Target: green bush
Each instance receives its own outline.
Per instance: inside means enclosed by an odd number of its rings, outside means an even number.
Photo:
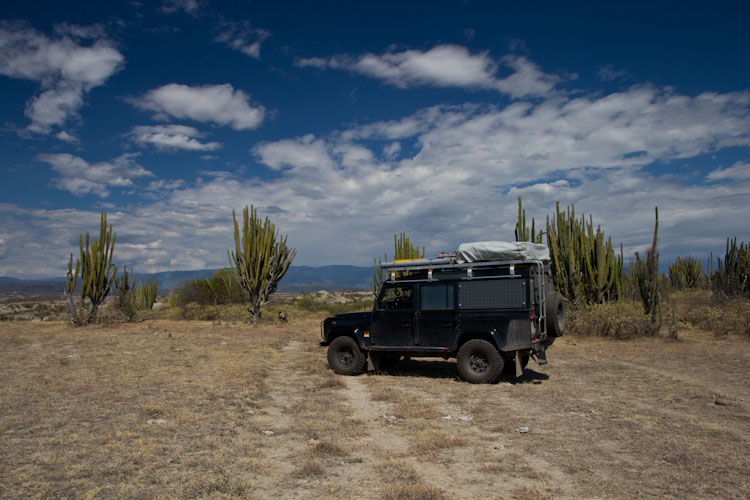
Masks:
[[[176,306],[183,307],[189,304],[194,303],[204,305],[245,304],[245,298],[238,281],[236,277],[232,271],[228,269],[222,269],[215,272],[211,278],[207,279],[197,279],[185,282],[178,286],[174,293],[175,297],[174,302]]]

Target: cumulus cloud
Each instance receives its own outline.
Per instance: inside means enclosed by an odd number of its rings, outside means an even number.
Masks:
[[[528,215],[542,221],[559,200],[563,206],[574,204],[578,213],[590,213],[615,242],[624,242],[626,257],[652,239],[654,203],[660,210],[660,251],[664,262],[677,255],[719,253],[728,234],[750,241],[746,222],[750,196],[747,161],[704,169],[706,183],[696,185],[693,164],[681,175],[681,159],[696,158],[708,163],[712,154],[725,148],[750,145],[750,92],[680,95],[673,90],[644,85],[609,94],[550,95],[541,100],[514,102],[504,107],[492,105],[435,106],[392,120],[368,123],[322,135],[306,135],[260,143],[250,150],[258,162],[274,172],[268,178],[245,178],[222,171],[200,172],[201,179],[189,185],[156,180],[150,185],[151,199],[112,215],[119,235],[130,235],[132,247],[121,258],[145,271],[226,266],[226,249],[232,246],[231,212],[253,203],[263,215],[271,216],[282,234],[289,235],[289,244],[299,250],[295,264],[316,265],[339,263],[371,266],[372,257],[391,250],[390,235],[405,230],[415,242],[426,245],[428,253],[454,249],[463,241],[513,238],[518,196],[523,196]],[[18,215],[19,208],[0,204],[0,217],[6,232],[0,234],[14,252],[0,264],[0,274],[12,274],[23,265],[24,238],[13,236],[22,219],[40,228],[39,249],[33,249],[60,271],[37,271],[49,275],[64,275],[65,262],[56,255],[66,255],[55,242],[97,226],[97,212],[37,211],[29,215]],[[79,227],[85,218],[90,227]]]
[[[103,35],[100,27],[83,27],[71,25],[61,25],[57,27],[58,38],[51,38],[22,23],[0,22],[0,74],[11,77],[39,81],[41,92],[27,103],[26,114],[31,121],[28,129],[33,132],[46,134],[63,125],[76,114],[83,104],[85,95],[94,88],[103,84],[124,65],[124,57]],[[80,40],[87,38],[97,38],[89,45],[81,45]]]
[[[53,180],[55,187],[69,192],[77,196],[93,194],[103,198],[109,196],[109,187],[127,187],[133,185],[133,179],[153,176],[154,174],[135,163],[134,159],[138,154],[124,154],[110,161],[92,164],[79,157],[68,154],[41,154],[37,156],[37,160],[48,163],[59,176]]]
[[[199,139],[206,136],[193,127],[178,125],[157,125],[155,126],[135,126],[128,134],[132,141],[142,146],[150,145],[160,150],[165,151],[187,150],[190,151],[212,151],[220,148],[221,144],[217,142],[200,142]]]
[[[559,80],[556,76],[543,73],[536,65],[524,57],[510,56],[503,58],[500,63],[493,60],[486,51],[472,55],[466,47],[454,45],[439,45],[427,51],[409,50],[398,52],[390,51],[379,55],[370,53],[357,57],[346,55],[338,55],[326,58],[304,58],[297,61],[297,66],[304,67],[342,69],[380,79],[396,87],[405,88],[419,86],[454,87],[474,89],[494,89],[514,97],[541,96],[550,92]],[[514,72],[504,78],[496,76],[501,66],[509,68]]]
[[[211,122],[221,125],[230,126],[236,130],[256,129],[262,122],[264,118],[265,109],[259,105],[251,105],[249,96],[241,90],[235,90],[231,84],[194,86],[172,83],[147,92],[143,97],[130,100],[134,105],[141,109],[156,112],[156,119],[165,119],[170,116],[179,119],[188,119],[200,122]]]
[[[232,49],[240,52],[252,58],[259,59],[260,55],[261,44],[270,36],[270,32],[262,29],[254,28],[247,22],[224,22],[219,26],[220,34],[215,38],[215,42],[223,43]]]
[[[262,143],[252,149],[260,161],[274,170],[278,170],[285,166],[299,168],[331,168],[334,164],[328,152],[326,143],[321,140],[316,140],[313,134],[309,134],[301,138],[284,140],[268,143]]]

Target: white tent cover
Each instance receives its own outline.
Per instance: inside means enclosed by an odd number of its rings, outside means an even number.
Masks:
[[[546,245],[524,242],[485,241],[459,244],[456,254],[456,263],[467,263],[493,261],[520,260],[533,260],[550,261],[549,249]]]

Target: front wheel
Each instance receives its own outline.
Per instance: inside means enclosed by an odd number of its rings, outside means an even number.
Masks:
[[[355,340],[350,337],[338,337],[329,345],[327,357],[329,365],[334,372],[344,375],[359,375],[364,369],[366,360],[364,355],[360,350]]]
[[[498,381],[502,372],[504,364],[500,354],[493,344],[487,341],[479,339],[467,341],[460,349],[457,356],[457,368],[462,378],[471,383],[494,383]]]

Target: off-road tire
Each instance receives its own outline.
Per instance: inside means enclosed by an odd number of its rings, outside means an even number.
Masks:
[[[327,357],[329,365],[334,372],[344,375],[357,375],[363,372],[366,361],[366,357],[360,350],[355,340],[350,337],[343,336],[335,339],[330,345],[328,349]]]
[[[462,378],[471,383],[494,383],[498,381],[502,373],[504,364],[501,355],[494,345],[485,340],[477,339],[473,339],[465,343],[460,349],[457,356],[457,365],[458,371]]]
[[[567,303],[564,297],[558,292],[548,292],[546,300],[546,319],[547,335],[551,337],[559,337],[563,335],[565,330]]]

